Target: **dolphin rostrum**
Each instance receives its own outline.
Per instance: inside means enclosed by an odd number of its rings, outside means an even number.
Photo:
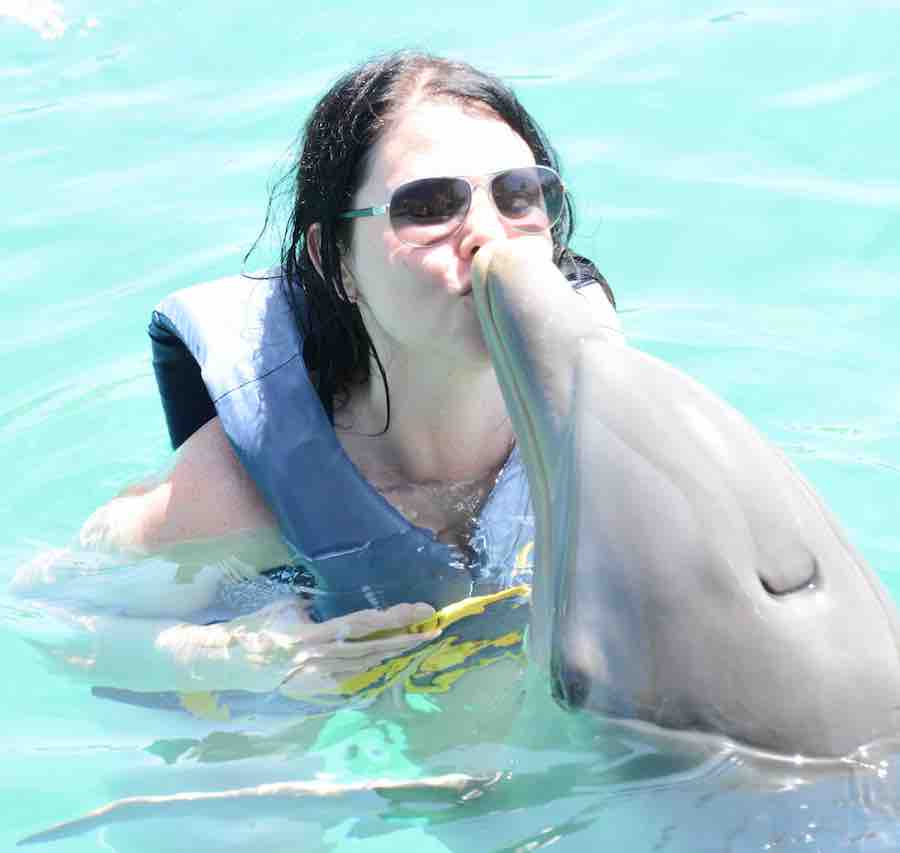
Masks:
[[[571,289],[539,247],[520,240],[479,251],[475,261],[473,289],[477,310],[525,462],[536,516],[536,568],[528,651],[550,674],[555,695],[563,704],[671,728],[720,734],[744,744],[781,753],[833,758],[900,731],[900,621],[889,594],[850,543],[819,497],[786,458],[739,413],[694,380],[665,363],[628,346],[599,309]]]

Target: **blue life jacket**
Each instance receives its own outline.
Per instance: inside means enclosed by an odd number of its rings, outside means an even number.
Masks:
[[[371,607],[384,608],[400,602],[427,602],[437,609],[472,595],[487,593],[527,579],[534,536],[534,522],[525,473],[517,447],[512,451],[478,517],[470,545],[476,559],[467,559],[459,549],[438,541],[432,531],[411,525],[361,474],[344,451],[307,372],[302,355],[302,336],[285,292],[287,284],[277,272],[266,277],[235,276],[183,289],[164,299],[153,314],[149,331],[153,344],[153,363],[174,448],[216,414],[238,457],[273,512],[294,557],[294,565],[273,570],[276,579],[287,581],[312,598],[314,617],[324,619]],[[568,275],[576,287],[598,280],[612,299],[608,286],[589,261]]]

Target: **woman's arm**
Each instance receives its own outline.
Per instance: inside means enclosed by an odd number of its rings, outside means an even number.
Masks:
[[[292,596],[222,624],[200,625],[162,619],[125,617],[107,612],[88,614],[41,602],[34,604],[34,619],[28,620],[27,640],[69,674],[95,685],[144,692],[168,691],[189,692],[238,689],[259,692],[280,690],[295,698],[315,695],[363,672],[385,660],[439,636],[440,629],[411,634],[402,629],[433,617],[434,609],[425,604],[401,604],[384,611],[361,611],[321,623],[311,622],[304,602]],[[369,641],[362,638],[377,631],[380,636]]]
[[[35,610],[46,618],[37,621],[31,642],[72,673],[80,673],[93,684],[144,691],[240,689],[259,691],[282,689],[296,697],[364,671],[384,659],[434,638],[440,631],[408,635],[401,628],[428,618],[435,612],[428,604],[400,605],[384,611],[363,611],[319,624],[311,621],[306,604],[291,593],[253,613],[213,625],[182,621],[213,603],[221,583],[238,581],[289,561],[290,553],[277,531],[273,517],[230,447],[218,420],[214,418],[184,443],[170,473],[160,480],[128,488],[89,517],[80,534],[81,551],[63,550],[43,554],[18,570],[12,590],[36,598]],[[387,629],[401,632],[385,638],[359,642],[360,637]]]
[[[174,465],[167,477],[155,483],[129,488],[94,513],[83,526],[80,535],[81,546],[104,550],[118,550],[130,553],[159,553],[197,540],[214,541],[220,539],[231,540],[236,534],[269,531],[274,535],[264,538],[266,548],[253,550],[260,568],[268,568],[285,562],[288,557],[287,549],[277,535],[275,519],[237,458],[225,435],[218,418],[213,418],[190,437],[180,448]]]
[[[289,562],[290,554],[277,529],[274,519],[228,442],[217,417],[206,424],[184,443],[169,474],[159,479],[129,488],[93,513],[81,529],[78,550],[64,549],[43,554],[18,570],[11,586],[19,594],[52,598],[62,595],[81,604],[114,607],[118,596],[121,610],[131,615],[182,617],[211,605],[221,582],[255,576],[262,570]]]

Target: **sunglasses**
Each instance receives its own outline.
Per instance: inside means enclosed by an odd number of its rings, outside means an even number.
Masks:
[[[505,222],[515,230],[525,233],[539,233],[550,229],[561,217],[565,199],[565,188],[561,178],[553,169],[543,166],[529,166],[500,171],[483,176],[475,184],[467,177],[431,177],[404,183],[396,188],[385,205],[345,211],[339,214],[339,218],[357,218],[388,214],[391,226],[399,240],[409,245],[421,247],[434,245],[453,236],[462,225],[469,211],[475,186],[486,185],[494,207]]]

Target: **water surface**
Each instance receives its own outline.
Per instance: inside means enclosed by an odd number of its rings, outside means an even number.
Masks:
[[[717,5],[651,2],[529,6],[507,2],[431,7],[335,2],[316,8],[273,2],[0,2],[0,288],[6,309],[0,314],[0,467],[7,483],[0,499],[0,582],[39,548],[67,545],[88,513],[123,484],[158,470],[170,457],[144,335],[151,306],[174,288],[237,271],[264,218],[268,188],[289,162],[291,145],[312,103],[336,74],[365,55],[402,46],[420,46],[470,60],[510,80],[556,142],[579,212],[576,248],[594,259],[613,284],[631,341],[693,374],[746,413],[811,479],[894,594],[900,593],[900,392],[900,111],[900,66],[897,59],[900,6],[894,2]],[[325,774],[343,780],[459,770],[504,772],[507,780],[469,803],[386,804],[374,799],[231,821],[219,816],[126,824],[57,844],[58,850],[295,849],[531,850],[600,847],[634,850],[895,849],[894,785],[845,782],[755,792],[732,760],[678,763],[596,731],[592,723],[562,714],[534,689],[522,705],[519,676],[490,679],[462,719],[391,696],[367,712],[347,711],[322,726],[262,717],[226,723],[105,702],[26,642],[42,618],[20,602],[0,595],[0,654],[7,665],[1,691],[0,849],[27,833],[125,795],[216,789]],[[253,266],[272,257],[265,240]]]

